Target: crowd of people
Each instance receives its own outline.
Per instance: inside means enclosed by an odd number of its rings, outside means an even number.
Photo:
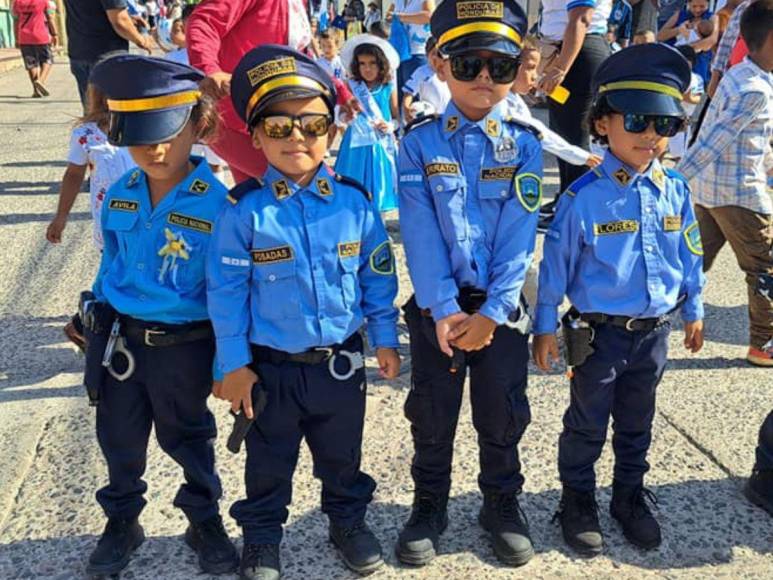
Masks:
[[[615,465],[611,509],[629,542],[646,550],[658,547],[662,536],[644,484],[657,386],[666,368],[671,315],[682,312],[685,348],[694,353],[703,347],[703,277],[727,240],[747,278],[750,327],[748,362],[773,368],[773,149],[773,1],[731,0],[711,11],[708,0],[542,0],[539,22],[529,32],[525,12],[515,0],[398,0],[384,12],[377,3],[286,0],[205,0],[201,3],[66,0],[70,64],[84,104],[84,115],[73,131],[56,215],[45,233],[51,243],[60,243],[73,202],[89,173],[95,245],[102,253],[99,273],[65,332],[87,352],[86,386],[97,409],[97,435],[111,479],[96,495],[109,521],[88,565],[94,574],[121,570],[144,537],[138,518],[143,507],[145,455],[150,427],[155,424],[161,447],[183,467],[186,480],[175,500],[191,522],[185,537],[206,573],[239,570],[243,578],[280,578],[280,544],[300,442],[307,439],[322,486],[322,510],[330,517],[330,536],[349,568],[366,575],[383,563],[381,546],[363,519],[376,482],[359,469],[365,394],[362,327],[385,379],[399,374],[395,258],[389,237],[400,228],[414,294],[403,309],[410,340],[412,387],[405,404],[415,450],[411,471],[416,487],[413,509],[395,547],[400,561],[417,566],[431,562],[446,524],[453,442],[467,371],[480,450],[481,526],[491,535],[493,551],[505,565],[524,565],[534,553],[527,519],[517,500],[524,481],[517,446],[531,418],[526,392],[530,334],[534,362],[545,371],[559,358],[558,333],[564,335],[572,394],[557,450],[563,493],[557,513],[567,545],[589,557],[604,549],[593,472],[613,417]],[[224,530],[218,506],[221,491],[211,444],[216,428],[206,402],[211,392],[247,422],[246,497],[230,509],[245,534],[241,560]],[[21,46],[36,96],[44,95],[51,30],[43,0],[16,0]],[[751,500],[773,514],[773,410],[760,430],[755,467],[745,489]],[[542,203],[543,152],[558,156],[562,192],[551,203]],[[524,297],[538,232],[546,236],[535,302]],[[149,54],[160,49],[164,57],[126,54],[129,41]],[[530,109],[547,103],[547,127]],[[34,14],[35,34],[24,28],[24,14]],[[558,311],[567,296],[572,307],[561,318]],[[225,166],[236,184],[228,191]]]

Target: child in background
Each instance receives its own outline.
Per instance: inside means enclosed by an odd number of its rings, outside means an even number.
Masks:
[[[417,68],[403,88],[404,97],[402,105],[405,120],[407,124],[418,117],[436,113],[441,114],[445,109],[451,97],[447,84],[439,79],[437,75],[438,56],[436,48],[436,39],[432,36],[427,40],[426,48],[428,63]]]
[[[696,108],[700,102],[705,90],[703,78],[692,70],[695,64],[696,54],[693,48],[688,45],[677,46],[677,50],[683,55],[690,65],[691,69],[691,76],[690,87],[683,97],[683,107],[688,119],[692,118]],[[672,138],[669,143],[669,152],[677,162],[683,157],[689,144],[691,131],[689,125],[686,129]]]
[[[617,41],[617,26],[610,24],[608,26],[606,38],[612,52],[618,52],[622,48]]]
[[[381,212],[397,209],[396,176],[396,142],[394,136],[395,124],[392,120],[398,117],[397,93],[393,73],[399,65],[399,56],[386,40],[368,34],[358,36],[347,42],[342,52],[342,60],[350,75],[349,85],[354,95],[359,101],[363,110],[353,121],[344,134],[335,167],[336,171],[359,182],[373,195],[376,206]]]
[[[328,30],[321,33],[319,42],[320,46],[321,54],[316,60],[325,71],[333,78],[344,80],[344,68],[338,53],[338,33],[334,30]]]
[[[615,0],[608,21],[608,26],[613,37],[610,41],[610,46],[617,45],[617,49],[624,48],[631,42],[633,25],[633,14],[631,6],[626,0]]]
[[[657,37],[658,41],[675,44],[681,39],[687,39],[688,44],[694,49],[697,55],[693,70],[703,78],[705,83],[708,83],[710,76],[710,64],[712,56],[712,48],[716,45],[719,33],[718,26],[718,20],[709,9],[709,0],[688,0],[685,6],[670,17],[658,32]],[[701,21],[708,21],[711,23],[701,25]],[[705,32],[705,36],[700,34],[699,28]]]

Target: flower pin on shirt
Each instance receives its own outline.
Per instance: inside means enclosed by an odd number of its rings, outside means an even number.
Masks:
[[[173,233],[169,228],[165,228],[164,232],[167,243],[158,251],[158,255],[164,257],[158,278],[159,283],[163,283],[167,274],[169,274],[173,287],[178,287],[177,277],[179,266],[178,259],[189,260],[192,248],[184,238],[182,233]]]

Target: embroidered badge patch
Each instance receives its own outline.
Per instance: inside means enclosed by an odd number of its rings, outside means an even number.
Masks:
[[[210,186],[207,182],[197,178],[198,179],[194,179],[189,188],[189,192],[196,194],[201,195],[207,192]]]
[[[158,282],[163,284],[167,276],[169,276],[172,286],[178,288],[178,279],[177,281],[179,267],[178,260],[189,260],[192,247],[185,239],[181,232],[173,232],[170,228],[165,228],[164,232],[166,243],[158,252],[159,256],[163,257],[162,265],[159,271]]]
[[[500,126],[499,122],[495,119],[487,119],[486,124],[486,132],[489,136],[494,137],[499,136],[500,130]]]
[[[212,233],[213,226],[212,222],[181,214],[175,213],[170,213],[167,220],[170,224],[205,233],[210,234]]]
[[[485,168],[481,169],[480,178],[483,181],[501,181],[499,180],[509,181],[513,179],[517,170],[517,166],[502,166],[504,167],[490,168]]]
[[[264,80],[282,74],[291,73],[296,71],[296,63],[293,57],[288,57],[267,61],[247,71],[248,78],[252,87],[254,87]]]
[[[290,196],[291,192],[289,186],[285,180],[280,180],[273,183],[272,186],[275,196],[277,200],[281,200],[286,198]]]
[[[694,254],[701,256],[704,254],[698,222],[694,222],[684,230],[684,237],[689,250]]]
[[[140,169],[136,169],[130,174],[129,178],[126,183],[126,187],[130,188],[137,184],[139,180],[141,173]]]
[[[346,258],[360,255],[361,242],[357,241],[358,242],[343,242],[338,244],[338,255],[342,258]]]
[[[395,272],[394,263],[394,258],[389,241],[385,241],[374,249],[370,256],[369,261],[370,267],[373,272],[383,275],[391,275]]]
[[[542,184],[541,179],[537,175],[530,173],[519,174],[515,179],[515,191],[520,202],[527,211],[532,212],[536,211],[540,207],[542,196]]]
[[[674,216],[664,216],[664,231],[669,232],[680,231],[682,227],[682,219],[680,215]]]
[[[112,199],[109,204],[109,209],[127,212],[137,212],[139,205],[137,201],[132,200]]]
[[[251,251],[253,263],[257,265],[263,265],[293,260],[294,258],[293,248],[288,245],[266,249],[255,249]]]
[[[623,186],[627,186],[627,185],[631,180],[631,175],[622,167],[613,173],[613,177]]]
[[[328,180],[323,178],[320,178],[316,180],[317,187],[320,194],[321,195],[326,197],[332,195],[333,191]]]
[[[514,161],[518,154],[518,148],[514,139],[508,136],[503,136],[498,142],[495,147],[494,157],[497,162],[504,163]]]
[[[651,175],[653,181],[658,187],[662,189],[665,183],[665,176],[662,170],[658,168],[653,170]]]
[[[458,126],[458,117],[456,116],[450,116],[447,120],[445,129],[447,130],[445,131],[451,132],[456,130]]]
[[[617,221],[598,224],[594,224],[594,235],[606,235],[630,233],[638,232],[639,228],[639,222],[635,220],[620,220],[622,221]]]
[[[462,2],[457,2],[456,7],[457,19],[462,20],[485,18],[491,18],[502,19],[504,15],[503,2],[477,1],[464,1]]]
[[[458,163],[432,163],[425,166],[426,175],[429,177],[436,175],[457,175],[460,173]]]

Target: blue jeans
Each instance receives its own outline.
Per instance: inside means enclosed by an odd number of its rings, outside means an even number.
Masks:
[[[87,86],[91,71],[96,63],[95,61],[81,60],[76,60],[70,59],[70,69],[71,73],[75,78],[77,83],[80,99],[85,113],[85,111],[87,106],[86,99]]]

